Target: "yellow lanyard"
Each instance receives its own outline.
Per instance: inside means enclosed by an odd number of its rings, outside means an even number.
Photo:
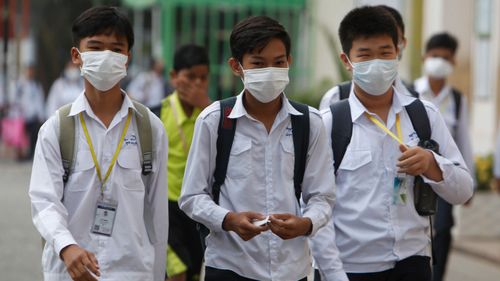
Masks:
[[[396,124],[397,132],[398,136],[394,135],[395,134],[391,131],[383,124],[377,119],[373,116],[365,112],[366,116],[375,124],[383,130],[400,144],[405,145],[402,140],[402,134],[400,122],[400,118],[399,114],[396,114]]]
[[[174,102],[172,98],[170,98],[170,103],[175,121],[178,125],[179,133],[183,147],[183,148],[186,153],[189,151],[187,143],[187,139],[181,124],[179,124],[178,115],[176,107]]]
[[[108,179],[113,168],[115,164],[123,143],[129,125],[131,120],[132,113],[129,108],[127,119],[122,133],[116,149],[114,155],[103,180],[101,172],[98,162],[92,142],[82,113],[80,113],[80,121],[84,131],[86,138],[87,142],[89,146],[98,177],[101,183],[101,195],[103,197],[105,184]]]

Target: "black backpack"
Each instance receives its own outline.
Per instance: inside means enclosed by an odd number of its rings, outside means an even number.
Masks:
[[[229,159],[231,149],[234,138],[236,127],[236,119],[232,119],[228,118],[233,108],[236,101],[236,97],[231,97],[220,101],[220,119],[218,129],[218,135],[216,145],[217,149],[216,160],[216,166],[214,172],[214,181],[212,187],[212,197],[215,203],[219,204],[220,189],[225,180]],[[291,115],[292,131],[295,158],[294,167],[294,189],[295,195],[300,205],[300,199],[307,155],[307,151],[309,146],[309,134],[310,128],[309,113],[309,109],[307,105],[289,101],[296,110],[302,113],[302,115]],[[198,223],[197,227],[200,234],[203,249],[206,249],[205,240],[210,230],[203,225]]]

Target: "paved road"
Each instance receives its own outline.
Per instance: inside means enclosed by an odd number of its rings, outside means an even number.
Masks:
[[[40,263],[41,255],[41,246],[40,238],[33,226],[31,220],[29,199],[27,193],[31,167],[30,163],[19,164],[14,162],[0,159],[0,250],[0,281],[25,281],[42,280]],[[500,266],[466,255],[454,252],[451,257],[447,281],[500,281]]]

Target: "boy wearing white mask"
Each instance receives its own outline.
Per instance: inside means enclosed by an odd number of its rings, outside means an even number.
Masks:
[[[42,260],[44,280],[124,280],[163,281],[165,277],[165,253],[168,231],[168,212],[165,200],[167,191],[166,181],[167,140],[161,121],[143,106],[132,102],[120,88],[119,82],[125,75],[134,40],[133,29],[125,15],[114,7],[95,7],[85,11],[75,20],[72,27],[74,46],[71,50],[72,62],[79,66],[84,80],[84,90],[72,104],[66,114],[60,114],[69,108],[64,106],[41,127],[36,149],[29,192],[31,200],[33,222],[45,241]],[[141,168],[141,150],[140,139],[145,118],[149,118],[151,146],[149,166]],[[69,138],[74,138],[74,162],[68,169],[62,158],[65,141]],[[69,132],[59,128],[68,128],[66,118],[72,119],[74,133],[68,136]]]
[[[341,133],[338,128],[351,126],[343,157],[334,152],[334,161],[336,169],[336,203],[333,210],[332,220],[311,239],[314,258],[321,274],[321,280],[362,281],[378,280],[431,281],[429,241],[429,223],[426,217],[420,216],[414,203],[414,176],[419,176],[440,196],[451,203],[463,203],[472,196],[472,180],[461,156],[440,114],[434,106],[403,94],[392,84],[397,76],[398,35],[394,20],[389,13],[380,7],[360,7],[349,12],[340,23],[339,34],[343,52],[339,57],[353,76],[353,87],[348,98],[321,112],[328,136],[332,136],[331,141],[340,140],[331,133]],[[416,145],[421,141],[411,119],[408,107],[416,102],[429,120],[430,139],[439,145],[439,154]],[[333,117],[340,108],[347,114],[340,119]],[[332,143],[334,148],[340,143]],[[456,182],[464,183],[457,187]]]
[[[179,204],[181,209],[190,217],[206,226],[211,231],[206,239],[205,264],[205,281],[224,280],[305,280],[311,269],[311,259],[306,236],[313,234],[330,219],[334,195],[332,158],[319,114],[312,108],[289,101],[283,92],[289,80],[288,68],[291,63],[289,34],[276,20],[263,16],[246,18],[234,27],[230,37],[231,57],[228,62],[234,74],[243,80],[244,89],[236,98],[232,107],[220,107],[227,100],[215,102],[204,110],[196,121],[193,139],[187,162]],[[300,129],[293,120],[306,120],[310,131],[303,137],[308,144],[300,148],[306,155],[303,162],[293,162],[300,156],[294,148],[295,134]],[[235,129],[231,149],[217,151],[217,143],[221,135],[217,133],[229,127]],[[220,192],[215,192],[218,176],[215,159],[224,153],[228,154],[227,170],[219,186]],[[296,189],[294,177],[296,163],[304,165],[300,190]],[[299,204],[300,192],[303,200],[302,211]]]
[[[450,85],[447,81],[448,76],[452,73],[455,62],[455,56],[458,45],[457,39],[447,33],[440,33],[434,35],[428,40],[424,57],[424,71],[425,75],[415,81],[415,90],[420,93],[420,98],[432,102],[440,111],[450,132],[454,139],[470,171],[474,171],[474,163],[468,127],[468,114],[466,97]],[[433,267],[433,281],[442,281],[446,268],[446,264],[452,239],[451,230],[454,224],[452,205],[438,197],[438,206],[434,224],[435,231],[434,242],[436,263]]]

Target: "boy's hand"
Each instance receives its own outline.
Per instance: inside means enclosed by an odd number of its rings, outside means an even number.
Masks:
[[[237,213],[233,212],[229,212],[224,219],[222,226],[224,230],[229,231],[233,231],[237,233],[244,241],[247,241],[260,234],[260,233],[269,229],[268,225],[266,224],[259,226],[254,225],[252,222],[257,220],[261,220],[265,218],[265,216],[259,213],[251,212],[243,212]]]
[[[443,180],[442,172],[434,158],[434,156],[432,152],[421,147],[417,146],[409,148],[403,145],[400,145],[400,150],[403,154],[401,156],[398,160],[397,167],[399,168],[398,173],[405,173],[414,176],[423,175],[432,180],[438,182]]]
[[[94,254],[78,246],[78,245],[73,244],[64,248],[61,252],[61,257],[65,264],[68,272],[72,279],[76,281],[97,281],[98,279],[94,277],[91,273],[92,273],[99,278],[100,274],[98,262]]]
[[[210,98],[209,100],[207,89],[196,84],[181,80],[177,84],[177,90],[180,99],[192,106],[198,108],[203,109],[208,106],[211,102]]]
[[[269,225],[272,232],[281,238],[285,240],[294,238],[299,236],[308,235],[312,230],[312,221],[308,218],[300,217],[289,214],[275,214],[270,216],[270,223]]]

